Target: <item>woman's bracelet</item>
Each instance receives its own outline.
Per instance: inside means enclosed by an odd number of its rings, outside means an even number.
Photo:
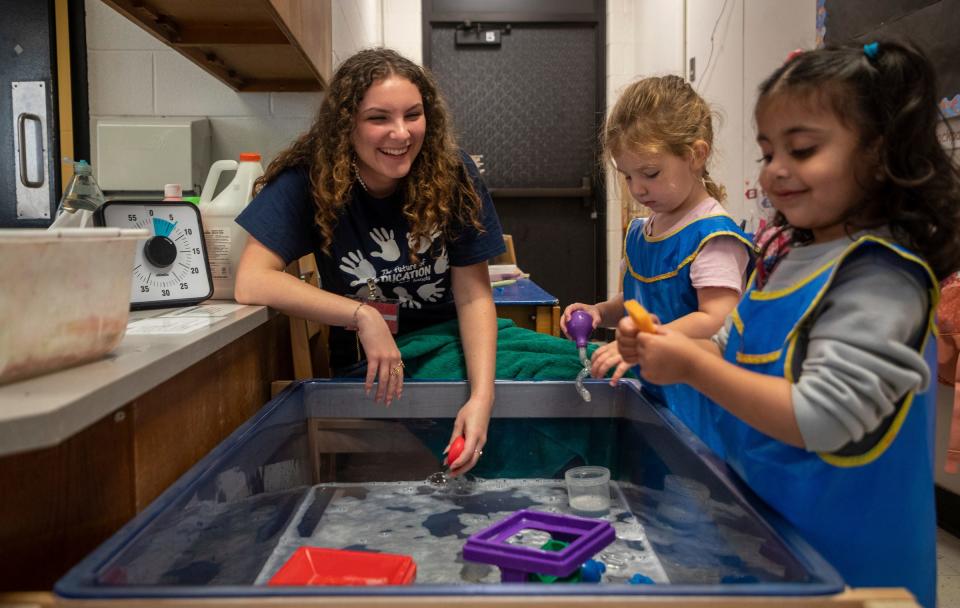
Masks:
[[[360,302],[354,311],[352,317],[352,323],[351,327],[357,329],[359,323],[358,316],[359,312],[364,305],[365,307],[365,302]]]

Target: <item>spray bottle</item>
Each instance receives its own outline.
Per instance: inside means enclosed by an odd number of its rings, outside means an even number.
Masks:
[[[74,163],[74,173],[61,199],[55,219],[49,229],[93,227],[93,214],[104,202],[104,196],[92,174],[91,166],[85,160],[80,160]]]
[[[201,192],[199,207],[202,217],[204,235],[214,287],[213,299],[233,299],[236,277],[236,270],[247,239],[247,232],[234,221],[252,198],[254,181],[264,173],[259,153],[240,153],[239,162],[231,160],[221,160],[213,163]],[[222,172],[234,170],[236,174],[230,183],[217,196],[212,197]]]

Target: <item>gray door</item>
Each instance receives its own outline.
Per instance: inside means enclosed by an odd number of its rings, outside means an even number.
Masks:
[[[57,139],[54,50],[53,1],[0,0],[0,40],[2,44],[0,63],[0,227],[44,227],[49,224],[57,206],[59,189],[59,147]]]
[[[597,134],[603,105],[598,66],[602,64],[602,25],[598,22],[550,22],[550,15],[523,15],[527,22],[506,22],[511,16],[499,13],[500,22],[486,22],[480,14],[470,24],[430,21],[430,14],[425,14],[425,58],[451,108],[459,142],[468,154],[482,156],[485,183],[491,190],[505,232],[512,234],[520,266],[542,287],[559,298],[562,306],[573,301],[594,302],[604,291],[603,253],[603,197],[598,188]],[[495,44],[470,43],[478,39],[499,41]]]

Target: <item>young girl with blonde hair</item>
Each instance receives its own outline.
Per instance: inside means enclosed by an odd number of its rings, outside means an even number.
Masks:
[[[582,309],[591,315],[595,326],[613,327],[624,314],[623,299],[638,299],[669,328],[698,339],[714,335],[739,299],[753,246],[721,204],[725,196],[724,188],[713,180],[706,168],[714,145],[713,116],[708,104],[679,76],[645,78],[626,87],[603,126],[602,139],[604,153],[623,176],[633,198],[651,211],[649,218],[635,220],[629,225],[624,244],[622,291],[609,300],[593,305],[577,303],[567,306],[562,319],[563,330],[573,311]],[[644,388],[663,401],[680,419],[714,449],[719,447],[709,436],[710,425],[704,422],[702,396],[685,386],[660,387],[647,383]],[[596,350],[592,358],[592,374],[601,378],[614,367],[612,382],[616,382],[631,366],[621,358],[615,341]]]

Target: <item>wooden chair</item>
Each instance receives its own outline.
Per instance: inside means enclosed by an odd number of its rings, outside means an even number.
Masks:
[[[532,308],[528,306],[522,306],[500,305],[497,311],[499,316],[511,319],[519,326],[555,336],[560,336],[560,327],[559,323],[561,312],[559,305],[549,306],[537,306]],[[504,234],[503,236],[506,249],[504,253],[491,260],[489,264],[507,264],[518,265],[517,258],[512,235]]]
[[[329,326],[318,322],[288,315],[290,329],[292,356],[294,371],[294,380],[331,377],[328,346]],[[314,254],[309,254],[290,263],[286,269],[287,272],[314,286],[319,288],[319,275]],[[293,381],[283,380],[271,383],[271,394],[276,395]]]
[[[517,264],[516,252],[515,251],[512,236],[508,234],[503,234],[504,242],[506,247],[506,251],[490,261],[491,264]]]

